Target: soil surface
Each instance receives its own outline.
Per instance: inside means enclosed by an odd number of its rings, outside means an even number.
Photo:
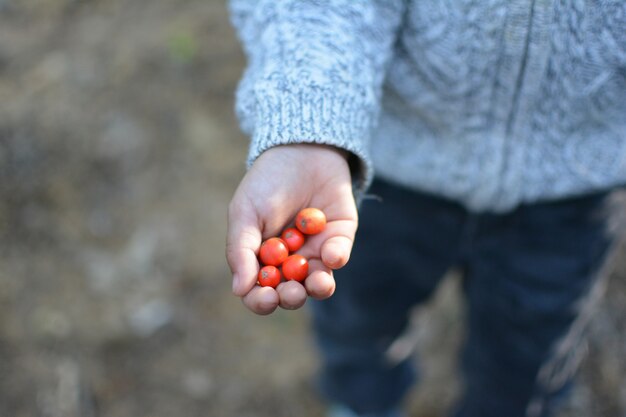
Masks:
[[[140,417],[144,416],[307,417],[324,415],[312,381],[317,365],[306,309],[296,312],[279,311],[271,317],[252,316],[230,292],[230,276],[224,257],[226,206],[245,169],[247,139],[240,133],[233,112],[233,94],[245,62],[221,0],[0,0],[0,329],[0,417]],[[595,313],[581,377],[562,416],[623,417],[626,412],[626,262],[620,256],[610,270],[609,294]],[[424,380],[407,402],[414,417],[441,417],[457,393],[456,354],[463,327],[463,307],[453,273],[431,304],[417,311],[413,327],[397,350],[397,355],[419,355]]]

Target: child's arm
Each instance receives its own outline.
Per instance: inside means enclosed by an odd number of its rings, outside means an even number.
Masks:
[[[341,267],[348,259],[357,222],[352,187],[359,193],[367,187],[372,175],[367,143],[370,130],[377,117],[382,83],[403,10],[401,0],[356,1],[352,0],[316,1],[297,0],[259,1],[231,0],[231,13],[248,58],[248,66],[237,92],[237,111],[242,127],[252,138],[248,162],[251,168],[240,185],[230,205],[227,257],[234,276],[233,290],[249,308],[260,314],[270,313],[279,305],[295,308],[303,304],[307,294],[319,298],[329,297],[334,289],[331,268]],[[303,249],[311,257],[322,261],[312,261],[312,272],[306,282],[306,291],[291,286],[289,294],[269,288],[255,287],[258,264],[255,257],[262,239],[275,235],[292,220],[298,210],[307,206],[315,206],[327,212],[329,227],[321,236],[311,239]],[[345,156],[351,161],[352,177]]]

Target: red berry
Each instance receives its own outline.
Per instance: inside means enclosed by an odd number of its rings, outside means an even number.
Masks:
[[[288,280],[303,281],[307,277],[308,273],[308,261],[303,256],[296,254],[290,256],[283,262],[282,267],[283,276]]]
[[[279,238],[273,237],[275,238],[270,238],[263,242],[260,248],[259,255],[260,261],[265,265],[279,266],[287,258],[289,254],[287,246],[284,241]]]
[[[277,287],[281,280],[281,274],[279,270],[274,266],[269,265],[262,267],[258,274],[258,279],[259,285],[264,287],[269,286],[273,288]]]
[[[301,248],[304,243],[305,239],[304,235],[296,228],[289,228],[284,230],[281,236],[281,238],[286,244],[290,252],[294,252]]]
[[[297,228],[303,233],[306,234],[311,235],[319,233],[324,230],[326,223],[326,218],[323,212],[316,208],[304,208],[297,214],[295,223]]]

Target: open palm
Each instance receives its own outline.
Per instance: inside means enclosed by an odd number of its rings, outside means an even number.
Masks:
[[[306,300],[307,295],[319,299],[330,297],[334,293],[335,285],[332,270],[343,267],[348,261],[358,223],[349,168],[342,151],[327,146],[302,144],[279,146],[266,151],[258,158],[241,182],[229,206],[226,256],[233,275],[233,293],[242,298],[245,305],[256,314],[269,314],[279,306],[289,309],[299,308]],[[275,289],[256,285],[259,268],[257,255],[262,241],[273,236],[278,236],[285,227],[292,223],[298,211],[306,207],[316,207],[322,210],[327,218],[327,225],[323,233],[308,237],[303,247],[297,252],[309,259],[309,275],[303,285],[294,281],[282,283]]]

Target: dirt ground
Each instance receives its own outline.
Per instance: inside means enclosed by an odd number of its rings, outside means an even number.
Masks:
[[[324,410],[312,384],[317,360],[308,327],[308,311],[278,312],[270,317],[253,317],[230,292],[230,276],[223,256],[226,205],[245,169],[247,139],[239,132],[233,112],[233,93],[245,63],[221,0],[0,0],[0,417],[136,417],[181,416],[242,417],[321,416]],[[626,263],[619,259],[611,274],[608,295],[595,316],[581,378],[562,416],[624,417],[626,408]],[[408,400],[413,417],[439,417],[456,394],[455,354],[464,322],[456,281],[451,277],[431,305],[416,313],[415,331],[409,335],[421,356],[424,382]]]

